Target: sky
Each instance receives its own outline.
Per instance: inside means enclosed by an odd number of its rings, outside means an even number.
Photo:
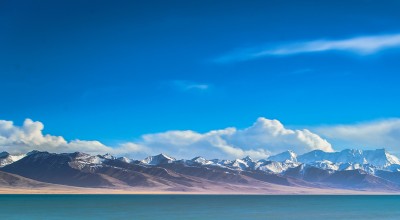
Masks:
[[[2,0],[0,7],[0,150],[23,152],[34,149],[39,149],[59,152],[76,150],[97,153],[110,152],[136,157],[163,152],[187,158],[201,154],[207,157],[240,157],[246,155],[262,158],[289,148],[300,153],[315,149],[330,151],[351,148],[374,149],[383,147],[400,156],[400,101],[400,79],[398,62],[400,58],[400,2],[395,0],[302,1],[292,0],[242,1],[173,1],[149,0],[145,1],[63,0],[21,1]]]

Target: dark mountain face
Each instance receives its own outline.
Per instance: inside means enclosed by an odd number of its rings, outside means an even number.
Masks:
[[[300,165],[300,166],[293,168],[288,169],[285,173],[285,176],[289,176],[295,178],[304,180],[311,183],[318,183],[328,187],[339,188],[357,189],[361,190],[370,189],[376,189],[393,190],[397,191],[400,190],[400,185],[385,179],[369,174],[364,171],[360,170],[345,170],[341,171],[325,170],[314,167],[304,165]]]
[[[8,157],[10,154],[7,152],[0,152],[0,159],[2,159]]]
[[[82,172],[69,166],[69,163],[78,155],[74,154],[51,154],[47,152],[36,152],[28,155],[22,159],[2,168],[3,171],[15,174],[35,180],[44,182],[67,185],[86,187],[90,186],[93,187],[108,187],[112,186],[112,183],[98,174]]]
[[[137,161],[130,162],[130,163],[110,157],[92,156],[80,153],[64,154],[53,154],[46,152],[30,152],[26,157],[3,168],[3,171],[39,181],[73,186],[90,187],[115,187],[123,185],[125,186],[142,187],[164,186],[175,187],[179,186],[184,187],[196,187],[205,183],[220,184],[240,184],[249,185],[249,178],[269,183],[290,185],[288,181],[283,177],[264,173],[258,171],[253,173],[248,171],[243,173],[239,171],[215,166],[203,166],[199,164],[189,166],[181,161],[177,161],[173,163],[161,163],[157,166],[145,165]]]
[[[221,168],[221,169],[215,168],[217,169],[209,168],[211,167],[196,165],[198,166],[188,166],[184,164],[180,163],[175,163],[171,164],[167,164],[159,165],[162,167],[168,170],[172,170],[177,173],[189,176],[197,177],[208,180],[217,182],[234,183],[235,183],[245,184],[249,182],[241,175],[237,172],[230,170]]]
[[[260,171],[246,171],[242,174],[257,180],[274,184],[289,186],[291,185],[291,183],[288,179],[287,177],[282,176],[274,174],[271,174]]]
[[[146,166],[135,163],[127,163],[123,161],[117,160],[105,160],[102,167],[95,172],[102,173],[106,175],[110,175],[110,172],[115,174],[119,173],[119,175],[111,175],[111,176],[120,180],[125,181],[128,177],[130,180],[127,185],[136,186],[150,186],[156,184],[156,183],[164,185],[172,185],[176,184],[185,186],[190,187],[194,181],[184,176],[168,170],[162,167],[154,166]],[[142,178],[143,184],[138,184],[134,179],[139,176]],[[120,173],[123,172],[123,175]]]
[[[400,172],[395,172],[383,171],[379,170],[381,171],[377,171],[376,170],[375,175],[381,178],[392,182],[398,184],[400,184]]]
[[[344,188],[357,189],[366,189],[364,190],[373,189],[380,189],[393,190],[397,191],[400,190],[399,185],[390,181],[381,178],[376,176],[371,175],[361,170],[348,170],[336,172],[324,180],[325,182],[333,184],[336,186],[340,186]]]

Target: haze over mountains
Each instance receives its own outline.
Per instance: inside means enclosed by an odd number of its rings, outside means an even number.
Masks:
[[[49,186],[53,184],[77,187],[117,189],[133,189],[138,188],[152,190],[191,192],[202,191],[216,192],[221,191],[235,193],[242,192],[250,192],[267,193],[280,189],[299,191],[306,190],[335,190],[339,189],[381,192],[400,192],[400,160],[383,149],[377,150],[345,150],[338,152],[327,152],[316,150],[300,155],[292,151],[286,151],[265,159],[255,160],[249,157],[234,160],[214,159],[208,159],[201,157],[196,157],[190,160],[177,159],[163,154],[148,157],[142,160],[135,160],[123,157],[115,157],[109,154],[95,156],[79,152],[60,154],[36,151],[32,151],[25,155],[11,155],[6,152],[0,153],[0,186],[5,187],[21,186],[28,187]]]

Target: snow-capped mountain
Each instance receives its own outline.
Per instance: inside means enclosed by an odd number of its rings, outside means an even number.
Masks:
[[[279,174],[285,171],[289,168],[295,167],[299,165],[301,165],[300,164],[286,160],[282,162],[277,161],[265,160],[258,160],[255,166],[255,170],[258,170],[263,171],[268,173],[272,173]]]
[[[225,167],[232,163],[232,161],[231,160],[219,159],[212,159],[211,161],[213,164],[214,165]]]
[[[118,157],[117,160],[118,160],[125,163],[129,163],[133,162],[133,160],[126,157]]]
[[[194,163],[192,164],[208,165],[217,165],[212,161],[208,160],[200,156],[196,157],[186,162],[189,164]]]
[[[270,173],[280,174],[286,171],[287,169],[296,167],[302,164],[321,169],[338,171],[349,170],[362,170],[369,173],[373,173],[377,170],[396,171],[400,171],[400,161],[396,156],[392,155],[383,149],[373,150],[351,150],[347,149],[339,152],[326,152],[319,150],[315,150],[299,156],[294,152],[289,150],[269,157],[267,159],[253,160],[249,157],[233,160],[222,160],[220,159],[208,160],[202,157],[197,157],[189,161],[186,161],[187,165],[191,165],[191,162],[195,162],[195,164],[212,166],[218,166],[230,169],[243,171],[250,170],[258,170]]]
[[[231,162],[232,163],[226,165],[226,166],[231,168],[233,169],[242,170],[246,170],[250,168],[249,163],[241,159],[235,159],[235,160]]]
[[[23,154],[20,154],[12,155],[7,152],[1,152],[0,155],[0,167],[3,167],[12,163],[21,159],[27,155]]]
[[[353,150],[347,149],[339,152],[326,152],[319,150],[315,150],[298,156],[295,152],[289,150],[269,157],[267,159],[255,160],[249,157],[232,160],[217,159],[209,160],[201,156],[188,160],[178,160],[165,154],[161,154],[154,156],[150,156],[142,160],[137,162],[143,165],[157,166],[164,164],[181,163],[190,166],[217,166],[223,168],[240,171],[257,170],[266,172],[279,174],[291,168],[304,164],[320,169],[340,171],[347,170],[363,170],[369,173],[373,173],[377,170],[381,170],[393,172],[400,172],[400,161],[396,156],[392,155],[383,149],[371,150]],[[72,154],[73,160],[69,162],[77,169],[81,169],[90,167],[91,169],[101,165],[106,160],[117,160],[126,163],[132,163],[136,161],[125,157],[116,157],[110,154],[91,156],[93,155],[77,152]],[[41,155],[39,151],[33,151],[26,154],[16,155],[12,155],[6,152],[0,153],[0,167],[3,167],[21,159],[27,155],[35,154],[36,156]]]
[[[95,169],[101,166],[104,161],[105,160],[109,158],[114,159],[115,158],[108,154],[101,156],[103,155],[99,155],[93,156],[85,153],[78,152],[70,154],[73,160],[69,162],[69,165],[74,168],[80,170],[90,170]]]
[[[22,155],[18,157],[5,153],[0,153],[0,163],[5,164],[0,171],[5,172],[43,182],[85,187],[103,187],[136,186],[149,187],[157,185],[173,185],[179,188],[200,184],[206,184],[222,182],[224,184],[254,184],[258,181],[266,182],[271,184],[298,185],[323,187],[367,189],[373,187],[400,191],[400,164],[398,158],[383,150],[366,151],[354,150],[344,150],[340,152],[329,153],[321,151],[314,151],[298,156],[293,151],[288,151],[259,160],[254,160],[249,157],[232,160],[213,159],[209,160],[203,157],[196,157],[190,160],[178,160],[164,154],[148,157],[140,161],[122,157],[118,158],[109,154],[101,155],[91,155],[79,152],[59,154],[35,151],[29,152],[26,156]]]
[[[322,160],[324,161],[317,161],[308,163],[308,165],[318,168],[326,170],[339,170],[339,165],[336,164],[332,162],[327,160]]]
[[[287,151],[283,152],[279,154],[268,157],[268,160],[272,161],[283,162],[288,161],[297,163],[297,154],[290,150]]]
[[[324,161],[328,161],[338,165],[343,164],[356,164],[363,165],[368,164],[376,167],[380,169],[385,169],[395,164],[400,164],[399,159],[393,155],[389,154],[385,149],[369,150],[353,150],[347,149],[339,152],[326,152],[319,150],[315,150],[305,154],[301,155],[297,158],[299,162],[309,164]]]
[[[168,156],[164,154],[160,154],[155,156],[150,156],[141,161],[142,164],[151,165],[155,166],[156,165],[172,163],[176,161],[176,159],[172,157]]]

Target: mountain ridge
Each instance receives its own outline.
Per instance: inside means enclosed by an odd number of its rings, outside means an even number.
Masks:
[[[298,156],[294,151],[286,151],[280,154],[271,156],[266,159],[254,160],[249,157],[233,160],[215,159],[209,160],[202,157],[196,157],[190,160],[174,158],[165,154],[150,156],[142,160],[136,160],[114,156],[109,154],[101,155],[92,155],[80,152],[68,153],[54,153],[35,151],[29,152],[25,156],[2,167],[0,171],[45,183],[79,187],[118,188],[141,187],[149,188],[160,187],[170,190],[187,191],[217,187],[227,187],[236,186],[258,188],[271,184],[275,186],[339,189],[366,190],[370,189],[387,191],[400,192],[399,159],[382,148],[377,150],[346,150],[335,152],[312,151]],[[2,153],[0,158],[10,157],[9,153]]]

